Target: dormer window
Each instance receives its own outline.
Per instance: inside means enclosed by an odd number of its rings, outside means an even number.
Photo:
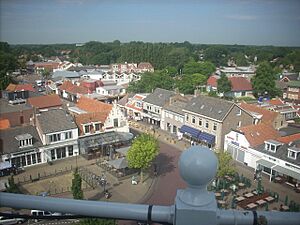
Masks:
[[[19,146],[20,148],[25,147],[32,146],[33,144],[33,139],[32,135],[31,135],[27,133],[25,134],[19,135],[15,137],[18,142],[19,142]]]
[[[288,149],[288,158],[290,158],[296,160],[298,155],[300,152],[300,148],[295,147],[291,147],[289,148]]]
[[[274,140],[268,140],[266,141],[265,142],[265,150],[275,153],[280,147],[280,146],[284,145],[282,143]]]

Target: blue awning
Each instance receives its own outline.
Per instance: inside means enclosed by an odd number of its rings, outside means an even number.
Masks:
[[[201,132],[198,137],[198,139],[201,139],[199,140],[204,141],[210,144],[214,144],[215,142],[215,136],[211,134],[205,132]]]
[[[184,125],[180,128],[180,132],[182,133],[186,133],[190,135],[195,138],[199,138],[198,137],[201,132],[201,131],[192,127],[186,126],[188,125]]]

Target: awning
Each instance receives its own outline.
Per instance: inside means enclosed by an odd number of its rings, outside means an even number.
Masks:
[[[195,138],[199,138],[198,137],[201,132],[201,131],[192,127],[186,126],[188,125],[184,125],[180,128],[180,132],[182,133],[186,133],[190,135]]]
[[[272,169],[278,172],[294,178],[298,180],[300,180],[300,173],[298,173],[287,168],[282,167],[278,165],[277,165]]]
[[[118,158],[120,159],[113,160],[106,162],[115,168],[118,169],[123,169],[128,167],[128,163],[126,158]]]
[[[256,164],[259,164],[268,168],[272,168],[274,165],[275,167],[275,163],[273,163],[263,159],[260,159],[256,161]]]
[[[215,136],[211,134],[205,132],[201,132],[198,137],[198,139],[199,139],[206,142],[210,144],[214,144],[215,142]]]
[[[115,149],[116,152],[120,153],[125,156],[126,156],[128,151],[130,148],[131,147],[122,147],[124,148]]]

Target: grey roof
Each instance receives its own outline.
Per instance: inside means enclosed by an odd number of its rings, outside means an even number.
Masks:
[[[207,117],[222,121],[231,108],[234,104],[235,103],[231,102],[221,99],[212,97],[204,96],[198,96],[193,98],[192,99],[192,100],[188,102],[184,110],[190,111]]]
[[[153,93],[150,93],[143,101],[148,103],[162,107],[169,101],[170,97],[175,95],[175,92],[159,88],[156,88]]]
[[[284,128],[281,128],[279,131],[281,136],[287,136],[295,134],[300,133],[300,126],[292,125],[290,125]]]
[[[293,146],[286,144],[284,144],[278,148],[278,150],[274,153],[270,151],[265,150],[265,144],[261,144],[254,149],[258,151],[259,151],[271,156],[278,158],[296,165],[300,166],[300,155],[299,153],[296,160],[295,160],[288,157],[288,148],[290,148]],[[293,142],[293,145],[299,146],[300,144],[300,140],[298,140]]]
[[[37,132],[36,128],[34,126],[28,125],[30,126],[23,126],[1,130],[0,140],[1,140],[2,145],[0,145],[0,153],[2,154],[13,153],[22,151],[26,151],[32,149],[34,149],[43,145]],[[32,136],[33,140],[33,145],[31,146],[19,148],[19,141],[15,138],[17,137],[24,134],[28,134]]]
[[[169,102],[166,104],[165,104],[163,108],[166,110],[171,111],[177,113],[181,115],[184,115],[184,112],[182,111],[185,107],[187,103],[191,98],[187,98],[182,96],[178,98],[179,97],[175,96],[170,98],[174,98],[174,101]]]
[[[77,127],[71,115],[68,114],[65,110],[59,109],[52,109],[47,111],[43,112],[42,111],[40,115],[37,115],[37,119],[40,125],[42,132],[46,134],[49,133],[57,132],[77,128]]]
[[[67,78],[79,78],[80,76],[80,74],[76,72],[68,71],[54,71],[52,77],[54,78],[58,77]]]
[[[100,87],[108,91],[111,90],[117,90],[125,88],[119,85],[112,85],[110,86],[104,86]]]
[[[9,104],[7,100],[3,99],[0,99],[0,113],[4,113],[19,112],[25,110],[33,109],[32,108],[32,106],[25,104],[19,104],[13,105]]]

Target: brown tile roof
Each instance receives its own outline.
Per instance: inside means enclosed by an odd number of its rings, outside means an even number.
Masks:
[[[150,69],[154,67],[148,62],[142,62],[138,64],[138,68],[141,69]]]
[[[50,95],[34,97],[28,99],[28,103],[33,106],[37,108],[42,109],[56,107],[60,107],[62,106],[62,102],[59,96],[54,94],[55,95]]]
[[[86,124],[93,122],[99,122],[102,124],[104,124],[109,114],[110,113],[104,112],[95,112],[91,113],[88,113],[82,114],[75,116],[75,121],[79,129],[79,131],[80,135],[84,134],[83,127],[83,126],[81,125]],[[94,131],[92,130],[91,132],[93,133]]]
[[[270,125],[262,123],[261,124],[253,125],[251,125],[239,128],[240,131],[243,132],[251,147],[255,147],[264,143],[265,140],[271,139],[275,140],[279,138],[280,137],[280,133]]]
[[[284,143],[289,144],[290,142],[294,142],[295,141],[300,140],[300,133],[296,133],[298,134],[288,135],[290,136],[279,137],[277,140]]]
[[[74,84],[70,81],[64,81],[64,83],[60,86],[59,87],[60,90],[65,90],[67,92],[74,94],[88,94],[88,88],[87,88],[83,86],[79,86]]]
[[[227,78],[230,80],[231,84],[231,91],[250,91],[252,90],[252,86],[249,80],[244,77],[229,77],[231,78]]]
[[[5,129],[10,128],[10,123],[8,119],[0,119],[0,130],[4,130]]]
[[[269,102],[269,104],[274,105],[284,105],[284,103],[280,100],[282,99],[271,99]]]
[[[268,124],[272,124],[277,116],[279,115],[279,113],[272,111],[267,110],[259,107],[252,104],[248,104],[244,102],[243,101],[240,105],[240,107],[249,112],[252,112],[257,113],[262,115],[262,122]]]
[[[6,89],[6,91],[8,91],[12,92],[26,90],[34,92],[36,91],[31,84],[16,84],[18,85],[13,84],[9,84]]]
[[[81,109],[85,111],[90,113],[93,112],[105,112],[109,113],[111,110],[113,105],[105,103],[92,99],[84,97],[81,97],[78,102],[76,106]]]
[[[207,85],[210,85],[212,87],[217,87],[217,83],[218,77],[216,75],[212,75],[212,77],[211,75],[207,81]]]

